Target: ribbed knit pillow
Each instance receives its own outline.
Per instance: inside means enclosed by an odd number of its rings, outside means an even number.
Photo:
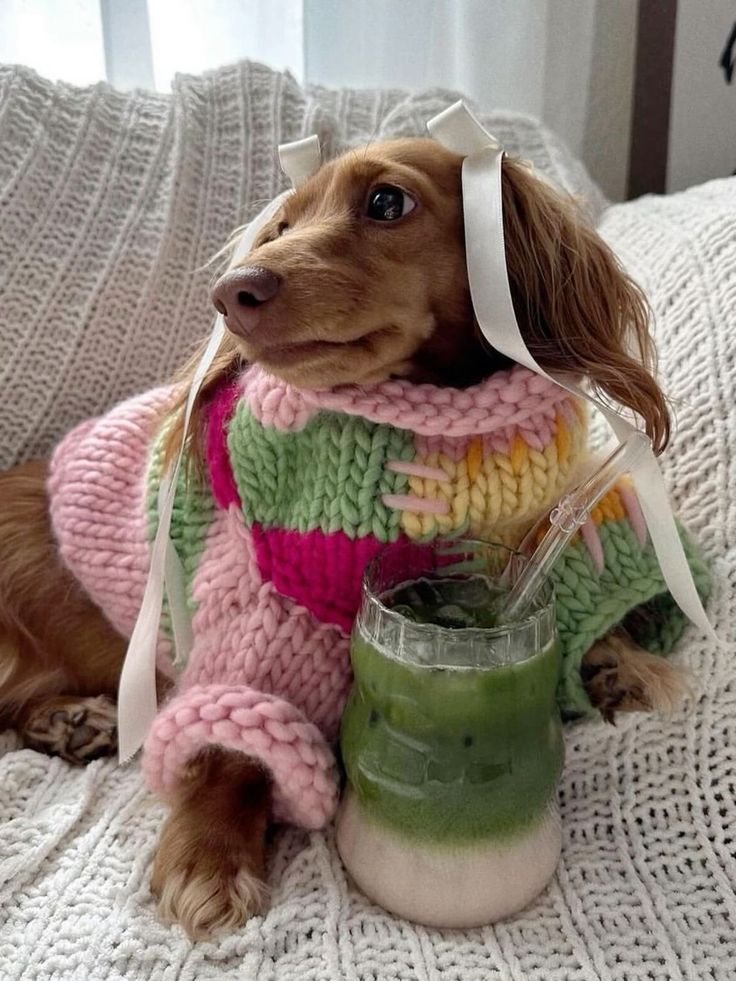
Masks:
[[[140,91],[121,94],[103,83],[86,88],[50,83],[26,68],[0,66],[0,469],[21,459],[45,453],[75,423],[168,378],[208,332],[212,313],[208,292],[211,273],[203,266],[240,224],[286,184],[276,159],[276,145],[317,131],[328,154],[373,138],[423,133],[426,120],[458,96],[441,90],[415,96],[399,91],[339,91],[300,87],[291,76],[248,61],[196,77],[178,76],[170,96]],[[597,212],[604,200],[583,170],[549,133],[528,117],[498,112],[483,118],[512,151],[532,160],[542,175],[587,197]]]

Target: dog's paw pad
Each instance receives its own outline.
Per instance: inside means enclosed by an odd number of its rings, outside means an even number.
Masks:
[[[653,705],[639,685],[633,685],[621,677],[617,666],[610,667],[602,667],[586,680],[585,686],[593,705],[597,707],[606,721],[614,723],[616,713],[622,711],[650,711]]]
[[[614,723],[616,713],[650,711],[669,712],[678,708],[687,692],[687,686],[684,673],[671,665],[663,658],[640,649],[613,634],[596,643],[586,654],[581,665],[581,678],[592,704],[599,710],[606,721]]]
[[[116,705],[108,698],[103,696],[70,698],[56,697],[33,708],[27,716],[20,732],[26,746],[47,754],[60,756],[68,762],[76,764],[84,764],[112,753],[117,749]]]

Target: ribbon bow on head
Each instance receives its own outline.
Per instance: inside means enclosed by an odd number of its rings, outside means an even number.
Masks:
[[[459,101],[430,120],[427,125],[431,135],[450,150],[463,156],[462,186],[468,278],[475,315],[483,335],[496,350],[596,407],[606,419],[619,444],[635,439],[645,443],[630,471],[649,532],[667,587],[682,611],[713,640],[718,641],[697,592],[669,502],[664,480],[649,439],[618,412],[564,377],[546,372],[531,355],[520,332],[512,304],[505,257],[502,203],[502,163],[504,152],[497,140],[487,132],[463,102]]]

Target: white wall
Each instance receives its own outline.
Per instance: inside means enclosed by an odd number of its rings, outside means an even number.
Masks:
[[[724,46],[736,18],[736,1],[729,0],[679,0],[675,40],[668,165],[667,191],[676,191],[715,177],[727,176],[736,172],[736,70],[732,83],[728,85],[719,63]]]

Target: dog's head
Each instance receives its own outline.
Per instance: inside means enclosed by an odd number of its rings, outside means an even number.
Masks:
[[[259,362],[270,372],[299,387],[329,387],[348,383],[369,384],[393,377],[462,387],[476,382],[509,362],[485,344],[474,318],[466,271],[461,184],[462,159],[431,139],[415,138],[372,144],[325,164],[286,201],[261,232],[251,252],[217,281],[212,292],[215,307],[224,314],[230,334],[214,373],[241,360]],[[598,391],[637,411],[659,451],[666,445],[670,427],[666,402],[651,374],[652,354],[645,299],[570,197],[557,192],[519,159],[503,158],[503,208],[507,268],[517,320],[530,351],[544,368],[587,378]]]
[[[244,357],[299,387],[327,387],[348,383],[370,383],[397,376],[461,385],[476,381],[493,366],[493,357],[484,354],[475,335],[463,246],[463,221],[460,188],[460,159],[432,140],[410,139],[382,143],[353,151],[326,165],[289,197],[261,233],[248,257],[217,281],[212,295]]]

